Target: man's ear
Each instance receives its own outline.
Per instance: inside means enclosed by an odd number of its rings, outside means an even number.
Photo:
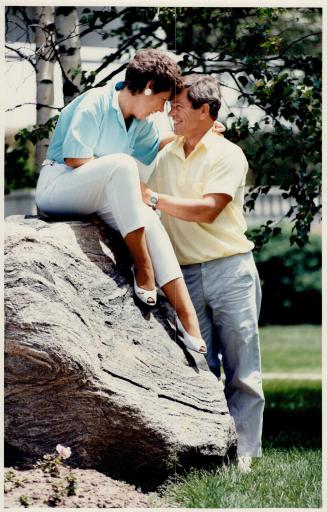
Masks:
[[[210,108],[208,103],[204,103],[201,107],[200,119],[203,120],[209,116],[210,116]]]

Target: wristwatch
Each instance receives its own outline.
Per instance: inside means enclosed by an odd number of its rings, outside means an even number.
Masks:
[[[152,192],[152,194],[149,201],[149,205],[151,206],[153,210],[157,210],[156,209],[159,199],[158,194],[156,192]]]

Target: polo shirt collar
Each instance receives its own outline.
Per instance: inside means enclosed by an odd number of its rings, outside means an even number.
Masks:
[[[184,142],[184,138],[183,136],[179,136],[172,144],[170,150],[173,153],[177,156],[183,159],[185,158],[185,156],[183,146]]]
[[[125,122],[123,116],[123,114],[119,105],[118,99],[118,95],[119,91],[116,90],[114,86],[113,85],[112,98],[111,105],[116,111],[119,119],[121,123],[125,128],[126,130]],[[140,124],[140,120],[138,120],[134,116],[130,127],[128,131],[128,135],[132,133],[136,125]]]
[[[217,137],[217,135],[213,133],[212,132],[212,127],[209,128],[209,129],[203,136],[197,144],[191,154],[196,151],[199,147],[204,146],[207,151],[210,147],[212,143],[213,137]],[[185,158],[184,150],[183,147],[185,139],[185,137],[183,136],[179,136],[172,144],[170,151],[183,159]]]
[[[117,111],[121,111],[118,100],[118,91],[113,86],[112,101],[112,107]]]
[[[209,129],[203,136],[195,147],[194,149],[196,150],[199,146],[204,145],[207,150],[210,148],[213,138],[218,136],[212,132],[212,125]]]

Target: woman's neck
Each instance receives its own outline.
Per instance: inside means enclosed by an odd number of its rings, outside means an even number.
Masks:
[[[125,120],[125,121],[132,117],[133,115],[132,107],[133,105],[133,98],[129,90],[125,87],[123,90],[119,91],[118,96],[118,103],[122,113]]]

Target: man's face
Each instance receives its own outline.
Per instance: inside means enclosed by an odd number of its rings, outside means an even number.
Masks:
[[[191,103],[187,97],[188,90],[184,89],[181,93],[175,96],[171,102],[171,109],[168,115],[174,120],[174,130],[175,134],[180,135],[187,137],[196,134],[199,129],[199,124],[201,112],[201,109],[193,109]]]

